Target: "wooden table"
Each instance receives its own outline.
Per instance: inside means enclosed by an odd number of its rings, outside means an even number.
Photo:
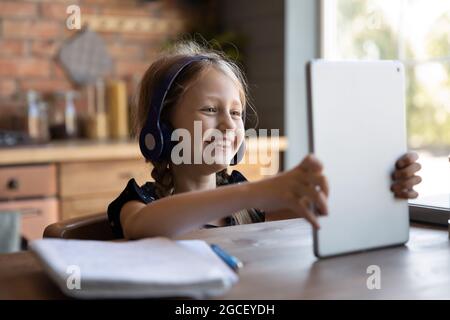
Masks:
[[[312,253],[312,236],[310,226],[301,219],[288,220],[197,231],[182,238],[185,239],[199,238],[218,244],[243,260],[245,266],[240,273],[240,280],[223,299],[450,299],[450,243],[447,230],[419,225],[412,225],[410,235],[410,241],[404,246],[355,254],[322,260],[317,260]],[[44,273],[37,261],[29,251],[5,255],[0,255],[0,299],[50,299],[65,298]],[[366,283],[368,277],[367,270],[368,265],[378,265],[381,270],[381,290],[368,290]]]

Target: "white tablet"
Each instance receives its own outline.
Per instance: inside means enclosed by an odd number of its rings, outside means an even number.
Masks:
[[[328,199],[329,215],[318,219],[322,229],[314,232],[314,252],[317,257],[324,257],[402,244],[409,240],[409,227],[408,204],[406,200],[395,199],[390,189],[392,173],[397,159],[407,151],[406,134],[404,86],[404,66],[398,61],[336,61],[314,60],[307,65],[309,114],[310,152],[314,153],[324,164],[324,173],[328,179],[330,187],[330,194]]]

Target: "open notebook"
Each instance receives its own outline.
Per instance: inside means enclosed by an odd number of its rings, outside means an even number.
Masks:
[[[193,240],[175,241],[164,238],[151,238],[136,241],[116,242],[77,240],[47,239],[33,241],[30,246],[41,262],[49,275],[66,295],[78,298],[140,298],[163,297],[186,297],[201,298],[225,294],[238,279],[237,275],[215,254],[207,243],[201,240]]]

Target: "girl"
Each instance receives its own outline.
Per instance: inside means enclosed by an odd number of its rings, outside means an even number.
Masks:
[[[189,164],[193,162],[177,164],[167,154],[173,148],[166,145],[166,154],[142,153],[153,165],[152,176],[155,182],[148,182],[140,187],[132,178],[123,192],[108,206],[108,217],[115,236],[130,239],[159,236],[173,237],[200,227],[215,227],[300,217],[307,219],[315,229],[320,227],[312,207],[316,207],[319,215],[327,215],[328,184],[320,161],[313,155],[308,155],[294,168],[258,182],[248,182],[242,174],[235,170],[228,176],[227,167],[231,160],[228,156],[224,162]],[[204,49],[196,44],[188,42],[178,44],[175,48],[158,59],[148,68],[141,82],[136,121],[137,132],[144,132],[148,121],[156,121],[152,127],[157,137],[169,128],[186,130],[194,137],[195,122],[201,122],[202,138],[200,143],[192,143],[192,148],[204,149],[213,144],[216,152],[233,156],[242,148],[244,123],[243,115],[248,106],[246,81],[239,68],[220,53]],[[422,180],[414,174],[420,169],[416,153],[407,153],[396,162],[391,189],[396,197],[407,199],[419,196],[412,188]],[[155,136],[141,133],[141,148],[155,149]],[[233,133],[230,139],[228,133],[222,141],[213,141],[207,132],[212,129]],[[181,62],[190,60],[183,68],[179,69],[165,91],[160,87],[170,80],[169,74]],[[160,112],[155,105],[158,95],[162,95]]]

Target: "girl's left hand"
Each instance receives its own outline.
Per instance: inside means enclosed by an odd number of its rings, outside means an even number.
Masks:
[[[393,181],[391,185],[391,190],[394,194],[396,198],[407,199],[413,199],[418,197],[418,193],[412,188],[421,182],[423,178],[414,174],[421,169],[421,165],[417,162],[418,158],[417,153],[413,152],[409,152],[404,155],[396,161],[395,170],[392,175]]]

